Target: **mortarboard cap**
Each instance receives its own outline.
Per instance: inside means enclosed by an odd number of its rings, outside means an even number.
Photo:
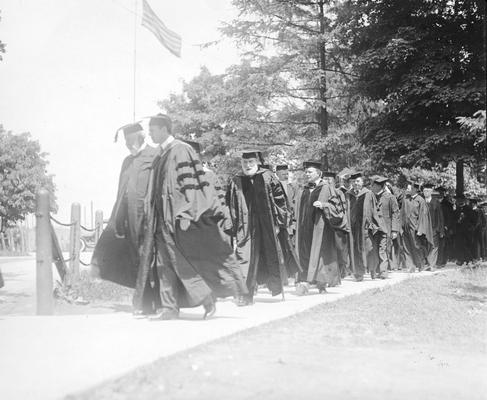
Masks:
[[[260,150],[256,149],[249,149],[245,150],[242,150],[242,158],[244,159],[248,159],[255,158],[259,161],[261,165],[264,164],[264,159]]]
[[[135,122],[137,123],[131,123],[123,126],[117,129],[114,140],[116,142],[118,139],[118,135],[120,131],[123,131],[124,135],[126,136],[132,133],[143,131],[143,129],[139,122]]]
[[[412,185],[414,187],[419,190],[423,189],[422,188],[422,187],[421,183],[417,182],[413,182]]]
[[[423,185],[423,189],[433,189],[434,187],[435,186],[431,183],[426,183]]]
[[[200,154],[201,152],[201,144],[198,142],[194,141],[184,140],[184,142],[191,146],[196,152],[196,153]]]
[[[322,165],[321,161],[314,160],[311,160],[303,162],[303,168],[306,169],[312,167],[317,169],[321,171]]]
[[[352,172],[350,175],[350,179],[356,179],[363,176],[362,172]]]
[[[276,165],[276,171],[284,170],[288,170],[289,169],[288,165],[284,164],[280,164],[282,165]]]
[[[247,150],[243,150],[242,153],[242,158],[246,159],[255,158],[259,159],[262,155],[261,151],[253,149],[249,149]]]

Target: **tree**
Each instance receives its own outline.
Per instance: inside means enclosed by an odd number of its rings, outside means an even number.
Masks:
[[[293,1],[233,0],[240,13],[239,18],[222,28],[223,32],[235,40],[243,52],[243,62],[230,68],[221,76],[214,76],[204,68],[198,77],[185,84],[181,95],[173,95],[159,104],[178,120],[178,133],[184,136],[194,135],[202,140],[222,159],[227,152],[249,145],[257,145],[268,151],[271,159],[289,159],[320,158],[325,148],[328,163],[338,170],[346,166],[364,162],[365,154],[356,136],[356,123],[377,106],[371,101],[362,102],[358,96],[348,92],[347,80],[353,79],[346,64],[342,62],[331,30],[328,1]]]
[[[336,16],[335,27],[342,49],[348,49],[348,56],[353,66],[352,71],[358,78],[351,83],[351,90],[374,102],[381,101],[385,105],[381,111],[365,120],[360,127],[360,139],[368,148],[374,164],[382,168],[412,167],[417,166],[430,168],[438,164],[445,166],[453,160],[460,166],[464,163],[473,164],[485,158],[485,146],[476,146],[477,134],[461,128],[455,119],[459,116],[468,116],[480,109],[485,109],[485,28],[484,24],[485,4],[484,0],[408,0],[388,1],[366,0],[346,0],[335,8]]]
[[[334,2],[330,0],[284,0],[280,1],[258,0],[234,0],[233,3],[240,12],[238,18],[223,28],[223,32],[234,39],[246,51],[245,55],[251,58],[255,65],[267,73],[280,76],[284,83],[273,95],[285,104],[288,128],[294,131],[297,137],[302,137],[315,142],[313,148],[323,149],[325,156],[335,158],[338,150],[333,147],[336,137],[343,129],[343,125],[350,125],[351,115],[358,98],[348,91],[346,83],[353,77],[348,65],[341,56],[341,51],[333,29],[334,14],[331,6]],[[329,134],[335,137],[329,143],[326,139]]]
[[[42,153],[38,142],[31,139],[30,134],[26,133],[18,135],[5,131],[2,125],[0,125],[0,215],[3,227],[11,226],[16,222],[24,219],[27,214],[35,211],[35,194],[39,188],[43,187],[51,191],[53,202],[53,208],[55,207],[54,198],[54,192],[55,188],[52,175],[47,174],[46,169],[48,163],[46,159],[46,153]]]
[[[160,107],[170,114],[174,122],[174,132],[180,137],[188,139],[196,139],[202,143],[207,157],[219,165],[219,169],[230,174],[238,168],[238,150],[247,147],[256,147],[262,150],[270,163],[281,163],[285,161],[296,167],[305,159],[321,156],[321,149],[325,147],[336,150],[329,153],[329,161],[337,169],[358,163],[362,152],[355,136],[355,125],[351,123],[342,123],[331,131],[326,138],[321,137],[317,131],[315,121],[308,121],[310,110],[305,108],[299,110],[293,103],[283,104],[281,93],[288,83],[278,74],[268,74],[259,66],[253,66],[250,61],[245,61],[238,65],[233,65],[220,75],[212,75],[206,68],[202,68],[200,74],[190,81],[183,84],[182,94],[174,94],[159,103]],[[357,115],[362,111],[356,108],[353,112]],[[279,104],[275,103],[278,96]]]

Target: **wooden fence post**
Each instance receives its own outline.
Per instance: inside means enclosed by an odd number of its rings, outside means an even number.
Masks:
[[[99,210],[97,210],[95,214],[95,246],[98,241],[103,231],[103,223],[104,225],[103,218],[103,211]]]
[[[50,226],[50,196],[48,191],[44,189],[40,189],[37,193],[36,200],[36,285],[37,315],[52,315],[54,307],[53,288],[52,257]]]
[[[71,209],[71,217],[70,238],[70,254],[69,256],[70,274],[73,280],[74,281],[69,283],[75,282],[79,279],[80,265],[80,237],[81,211],[81,207],[79,203],[73,203]]]

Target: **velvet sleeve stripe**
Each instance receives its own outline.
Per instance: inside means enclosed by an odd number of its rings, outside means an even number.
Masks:
[[[177,164],[176,169],[178,169],[188,167],[193,167],[201,163],[200,160],[194,159],[196,160],[191,161],[187,161],[181,162]]]
[[[201,176],[205,175],[205,171],[198,171],[195,173],[185,173],[178,175],[178,181],[183,181],[184,179],[191,178],[197,178],[200,176]]]
[[[183,193],[188,190],[199,190],[206,186],[210,186],[209,182],[205,181],[203,181],[196,185],[192,184],[188,184],[181,187],[180,190]]]
[[[193,174],[191,173],[185,173],[178,175],[177,180],[180,181],[181,181],[187,178],[192,178],[193,176]]]

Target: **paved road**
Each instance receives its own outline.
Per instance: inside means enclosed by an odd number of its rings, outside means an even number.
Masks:
[[[177,321],[157,322],[134,319],[128,312],[113,312],[105,314],[68,315],[47,317],[33,316],[0,316],[0,385],[2,398],[14,400],[32,398],[39,400],[61,398],[68,394],[83,390],[155,360],[190,348],[261,324],[295,314],[321,303],[333,301],[374,288],[382,288],[409,278],[409,273],[393,273],[390,279],[382,281],[367,279],[361,283],[345,280],[340,287],[330,289],[328,294],[321,295],[312,290],[307,297],[295,297],[293,288],[288,288],[286,301],[282,302],[279,298],[273,298],[263,290],[258,293],[255,306],[238,308],[230,301],[218,302],[217,315],[208,321],[201,320],[202,308],[188,310],[181,314],[182,319]],[[25,286],[25,277],[33,277],[30,269],[35,268],[35,263],[30,260],[14,263],[19,272],[14,277],[17,281],[15,285],[17,296]],[[432,273],[421,273],[413,276],[426,276]],[[0,290],[0,296],[6,296],[5,290]],[[7,279],[13,278],[9,274],[7,267]],[[32,292],[27,294],[32,302]]]

